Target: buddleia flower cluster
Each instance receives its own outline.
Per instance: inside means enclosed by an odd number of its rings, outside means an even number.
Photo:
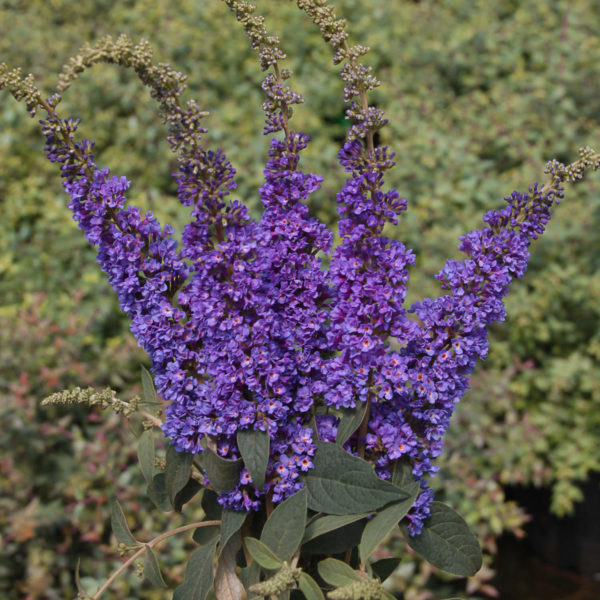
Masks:
[[[375,144],[373,134],[387,122],[382,110],[368,104],[367,93],[380,83],[360,60],[369,48],[349,45],[344,23],[323,0],[298,0],[299,7],[318,25],[341,70],[351,126],[337,159],[348,176],[337,196],[340,244],[332,248],[333,232],[308,213],[307,200],[323,184],[322,176],[301,171],[300,155],[310,142],[306,134],[291,129],[292,108],[303,101],[287,84],[291,72],[278,67],[285,55],[249,2],[224,0],[245,29],[266,73],[262,88],[265,93],[265,133],[271,137],[263,184],[258,191],[264,210],[259,220],[252,219],[244,203],[233,197],[236,172],[222,150],[210,150],[202,143],[204,112],[192,101],[181,103],[186,78],[167,65],[153,63],[151,50],[145,40],[134,46],[126,37],[104,39],[94,47],[87,45],[62,73],[58,92],[64,92],[82,70],[102,61],[133,68],[152,95],[169,130],[168,141],[178,160],[177,195],[191,216],[178,241],[171,226],[162,226],[153,214],[126,204],[130,181],[95,164],[92,140],[76,140],[77,120],[56,115],[59,93],[43,100],[30,79],[1,67],[0,82],[34,111],[40,105],[48,114],[42,122],[48,159],[59,165],[74,218],[98,253],[97,257],[131,322],[131,331],[150,356],[156,389],[168,404],[163,431],[177,451],[202,455],[209,448],[225,459],[239,459],[238,432],[253,429],[268,433],[270,444],[265,485],[257,487],[245,467],[234,490],[220,492],[219,503],[239,511],[256,511],[265,499],[278,504],[303,486],[302,476],[313,468],[317,441],[335,442],[341,415],[347,410],[363,416],[343,448],[373,464],[380,478],[389,479],[396,462],[405,461],[422,490],[407,516],[411,535],[419,534],[433,496],[426,482],[438,470],[433,461],[442,452],[444,435],[454,408],[467,389],[475,363],[488,353],[487,327],[505,317],[503,300],[514,278],[522,277],[527,267],[530,243],[545,231],[553,207],[563,196],[563,183],[582,177],[584,167],[599,168],[600,156],[586,148],[575,165],[548,164],[549,182],[509,195],[503,208],[485,214],[483,227],[459,238],[464,260],[449,260],[438,274],[444,293],[406,308],[404,301],[414,253],[400,242],[384,236],[384,227],[399,224],[408,202],[385,185],[385,175],[397,159],[388,147]]]

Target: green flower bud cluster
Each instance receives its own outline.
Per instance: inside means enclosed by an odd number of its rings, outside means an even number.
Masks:
[[[241,0],[224,0],[225,4],[234,12],[237,20],[243,25],[250,42],[252,49],[259,51],[261,66],[262,70],[266,70],[275,65],[278,61],[286,58],[285,53],[280,49],[278,36],[272,36],[268,35],[264,22],[264,17],[252,14],[256,11],[256,6],[248,2]]]
[[[546,164],[545,173],[552,174],[557,182],[574,182],[582,180],[586,168],[592,168],[597,171],[600,166],[600,155],[595,153],[593,149],[588,146],[579,149],[579,160],[571,164],[566,165],[554,159]]]
[[[97,391],[90,387],[83,389],[76,387],[70,390],[66,390],[52,394],[43,400],[41,406],[56,405],[64,405],[81,404],[89,406],[98,406],[103,409],[109,408],[118,414],[128,417],[138,410],[141,399],[136,396],[130,402],[126,402],[119,399],[115,391],[109,388],[99,391]]]
[[[299,579],[302,572],[301,568],[293,568],[285,561],[280,570],[271,578],[263,582],[255,584],[249,587],[249,591],[260,596],[265,596],[278,595],[295,586]]]
[[[366,578],[359,581],[355,581],[347,585],[335,589],[327,593],[327,597],[331,600],[382,600],[386,597],[386,593],[380,581]]]
[[[39,92],[34,83],[34,78],[32,74],[23,77],[21,68],[15,68],[9,71],[6,63],[0,63],[0,91],[6,87],[17,101],[25,100],[26,106],[31,117],[35,116],[36,110],[39,103]]]

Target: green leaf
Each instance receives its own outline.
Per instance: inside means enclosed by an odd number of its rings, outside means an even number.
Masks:
[[[256,562],[258,562],[263,568],[271,570],[278,569],[282,566],[282,562],[271,550],[271,549],[258,539],[250,537],[245,537],[243,540],[246,548]]]
[[[433,565],[452,574],[462,576],[474,576],[481,567],[482,561],[482,555],[477,539],[471,532],[466,523],[458,513],[448,506],[439,502],[433,502],[431,506],[431,514],[425,522],[421,535],[412,538],[403,526],[407,543]]]
[[[351,584],[356,581],[360,581],[361,577],[347,564],[339,560],[332,558],[328,558],[319,562],[317,566],[319,574],[326,583],[335,587],[340,587]]]
[[[383,583],[396,569],[400,563],[402,559],[394,557],[378,560],[370,565],[375,576]]]
[[[111,527],[114,534],[118,541],[128,546],[138,546],[139,544],[131,533],[128,526],[122,509],[118,501],[114,500],[111,507]]]
[[[270,442],[269,432],[249,429],[237,432],[237,444],[245,466],[249,473],[253,483],[257,488],[262,491],[269,458]]]
[[[139,462],[142,473],[147,484],[150,484],[154,475],[155,463],[155,451],[154,434],[152,428],[143,432],[138,441],[137,452]]]
[[[192,454],[179,452],[175,450],[174,446],[168,445],[166,453],[166,458],[165,481],[167,494],[172,505],[175,506],[175,497],[185,486],[190,478],[193,456]]]
[[[223,509],[221,518],[222,522],[221,529],[221,540],[219,553],[221,553],[235,533],[239,531],[248,515],[243,511],[235,511],[227,508]]]
[[[244,596],[244,587],[237,575],[236,568],[236,557],[238,552],[241,547],[241,536],[237,532],[233,537],[229,539],[218,560],[215,577],[214,586],[215,595],[218,600],[241,600]]]
[[[190,557],[186,569],[184,583],[176,588],[173,595],[173,600],[205,600],[207,595],[213,584],[214,576],[213,563],[217,540],[215,539],[212,543],[202,546],[193,552]]]
[[[205,470],[213,488],[219,492],[232,490],[239,482],[240,473],[243,466],[243,459],[229,460],[220,457],[211,450],[207,448],[201,456],[201,460],[202,466]]]
[[[174,502],[174,508],[177,512],[181,512],[183,505],[189,502],[199,491],[203,489],[201,484],[196,480],[190,477],[187,483],[181,491],[177,493]]]
[[[205,488],[202,495],[201,504],[202,509],[204,510],[205,516],[204,520],[220,520],[223,508],[218,502],[218,494],[212,490]]]
[[[223,510],[222,506],[218,503],[218,494],[212,490],[205,488],[202,493],[201,504],[203,510],[205,514],[204,521],[208,521],[221,520]],[[214,526],[202,527],[196,529],[193,535],[193,540],[201,546],[210,542],[214,539],[220,537],[221,529],[221,525],[212,525]]]
[[[302,540],[305,528],[307,507],[307,490],[303,488],[277,506],[264,525],[260,539],[265,544],[283,561],[289,561],[297,550]]]
[[[336,443],[342,446],[359,427],[362,422],[368,406],[368,402],[358,402],[354,408],[345,408],[341,410],[342,415],[337,430],[336,439]]]
[[[172,510],[172,506],[169,499],[166,488],[166,478],[164,472],[160,472],[154,476],[151,483],[147,487],[146,493],[156,507],[163,511],[168,512]]]
[[[205,545],[220,537],[221,525],[212,525],[210,526],[206,526],[198,527],[194,532],[193,536],[193,540],[200,546]]]
[[[343,515],[339,516],[335,515],[326,515],[313,520],[306,527],[302,542],[305,543],[328,532],[336,530],[349,524],[367,517],[370,513],[359,513],[361,514],[347,515]]]
[[[144,576],[153,586],[166,588],[167,586],[163,578],[156,556],[151,548],[147,544],[145,548],[146,552],[144,560]]]
[[[143,395],[144,399],[144,403],[149,404],[159,404],[156,392],[154,385],[152,376],[146,368],[142,364],[141,369],[141,375]]]
[[[251,564],[241,569],[239,575],[240,580],[244,586],[246,590],[251,586],[260,581],[261,568],[258,562],[255,559]]]
[[[302,546],[302,550],[303,554],[312,555],[328,555],[341,553],[358,546],[366,523],[364,519],[362,520],[353,522],[341,528],[334,530],[310,540]]]
[[[302,592],[307,600],[325,600],[324,594],[315,580],[306,573],[302,572],[299,579],[298,584]]]
[[[419,493],[420,489],[420,484],[415,479],[412,473],[412,466],[408,460],[400,458],[395,464],[392,475],[392,484],[402,489],[410,496],[412,496]]]
[[[372,511],[388,503],[406,499],[408,495],[391,484],[378,478],[370,464],[365,461],[346,452],[339,445],[325,442],[317,442],[317,450],[314,461],[314,468],[304,476],[308,493],[308,507],[315,511],[335,515],[344,515]]]
[[[398,524],[412,506],[416,498],[416,494],[406,500],[392,504],[381,509],[366,524],[359,546],[359,555],[363,565],[377,547]]]

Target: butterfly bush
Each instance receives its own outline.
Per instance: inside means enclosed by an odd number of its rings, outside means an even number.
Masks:
[[[375,144],[375,132],[387,123],[382,110],[368,104],[367,92],[380,84],[368,67],[359,62],[367,47],[348,44],[343,22],[324,1],[297,1],[335,50],[334,63],[341,64],[350,127],[337,159],[348,177],[337,195],[339,243],[334,249],[332,232],[308,212],[307,200],[322,184],[323,176],[301,171],[300,155],[310,142],[308,135],[290,129],[291,108],[304,100],[285,83],[291,73],[278,67],[285,55],[248,2],[226,1],[247,33],[265,71],[265,133],[271,137],[263,184],[258,191],[264,210],[259,220],[253,219],[242,201],[232,198],[236,173],[223,151],[206,149],[202,141],[204,114],[194,102],[180,103],[186,77],[163,64],[154,65],[148,43],[106,38],[95,47],[86,46],[62,74],[58,91],[64,92],[82,69],[102,60],[132,67],[151,91],[169,128],[168,141],[178,160],[177,197],[190,211],[190,219],[178,241],[171,226],[162,226],[153,214],[126,204],[130,181],[95,164],[92,141],[75,139],[78,120],[57,116],[58,93],[43,101],[17,70],[0,69],[1,83],[28,102],[32,113],[38,100],[49,116],[42,121],[48,159],[59,164],[73,217],[98,252],[97,258],[131,321],[131,331],[151,358],[156,389],[168,404],[163,431],[177,451],[201,455],[209,449],[227,460],[240,458],[236,435],[245,429],[269,432],[270,452],[265,486],[258,490],[245,467],[235,488],[219,495],[221,505],[240,511],[258,510],[265,497],[276,504],[302,488],[302,475],[312,469],[318,440],[334,442],[343,410],[364,410],[363,420],[345,444],[345,450],[372,463],[380,478],[389,479],[395,463],[407,460],[422,490],[408,515],[410,534],[419,534],[434,494],[428,487],[453,410],[467,389],[476,362],[488,353],[488,325],[506,318],[503,301],[513,279],[522,277],[527,267],[530,243],[545,231],[554,205],[563,197],[563,182],[580,179],[585,167],[598,167],[598,155],[585,148],[577,164],[566,167],[555,160],[546,167],[551,182],[508,195],[504,207],[487,213],[482,227],[459,238],[464,260],[448,260],[437,276],[445,293],[407,307],[404,303],[414,253],[402,243],[384,236],[384,230],[399,224],[408,202],[385,185],[385,174],[396,162],[389,147]]]

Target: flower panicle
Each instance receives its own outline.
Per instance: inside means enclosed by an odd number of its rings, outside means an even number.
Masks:
[[[75,220],[98,251],[98,259],[131,322],[132,332],[151,357],[156,389],[168,404],[163,431],[179,452],[202,453],[206,439],[221,458],[240,459],[236,434],[247,429],[268,433],[270,451],[264,487],[258,488],[245,468],[236,487],[218,497],[223,506],[248,511],[259,509],[266,495],[278,503],[302,487],[301,475],[312,469],[318,440],[335,441],[340,410],[365,406],[363,422],[344,447],[373,464],[380,477],[388,478],[397,460],[408,460],[422,490],[408,516],[411,535],[420,533],[434,495],[426,483],[437,470],[434,460],[442,452],[444,436],[456,404],[464,394],[477,361],[488,354],[488,325],[506,318],[503,301],[513,280],[526,272],[531,242],[544,233],[565,184],[581,180],[586,170],[600,168],[600,156],[588,147],[581,150],[579,160],[568,166],[553,160],[545,167],[551,181],[508,196],[504,207],[484,215],[484,226],[459,238],[459,249],[467,256],[462,260],[448,260],[437,276],[444,294],[418,302],[407,310],[404,304],[414,253],[384,231],[397,224],[408,203],[394,189],[384,190],[385,172],[394,166],[395,156],[386,145],[375,145],[373,133],[386,123],[382,110],[369,105],[365,95],[380,84],[369,68],[358,62],[368,48],[348,45],[345,23],[325,0],[297,0],[335,51],[334,62],[341,64],[352,127],[337,158],[348,176],[337,197],[341,243],[332,251],[332,233],[310,214],[307,203],[324,178],[300,169],[300,154],[310,141],[307,135],[289,129],[290,108],[303,100],[284,83],[290,73],[278,67],[285,57],[276,36],[270,36],[252,4],[238,0],[224,0],[243,26],[267,73],[263,83],[267,133],[285,131],[284,139],[272,138],[259,194],[265,210],[256,222],[241,202],[227,198],[235,186],[235,171],[222,151],[206,149],[201,141],[205,113],[192,101],[181,104],[186,78],[167,65],[153,63],[151,48],[143,39],[135,46],[127,37],[103,38],[96,46],[87,45],[64,67],[58,90],[64,92],[83,70],[101,61],[133,68],[157,101],[162,118],[169,127],[168,140],[180,163],[176,178],[179,200],[192,211],[179,248],[172,228],[125,202],[131,182],[95,165],[92,141],[75,139],[79,120],[59,118],[54,110],[60,100],[58,93],[43,101],[31,78],[0,64],[0,87],[6,87],[31,110],[41,105],[49,115],[42,123],[47,159],[59,165]],[[111,390],[96,393],[90,388],[53,395],[45,404],[83,403],[124,408]]]
[[[52,394],[41,401],[41,406],[54,406],[80,404],[90,407],[98,407],[102,409],[109,408],[116,413],[128,417],[137,411],[141,402],[140,398],[136,396],[127,402],[122,400],[117,397],[117,392],[109,388],[101,390],[96,390],[90,387],[83,389],[78,386],[70,390],[66,390]]]

